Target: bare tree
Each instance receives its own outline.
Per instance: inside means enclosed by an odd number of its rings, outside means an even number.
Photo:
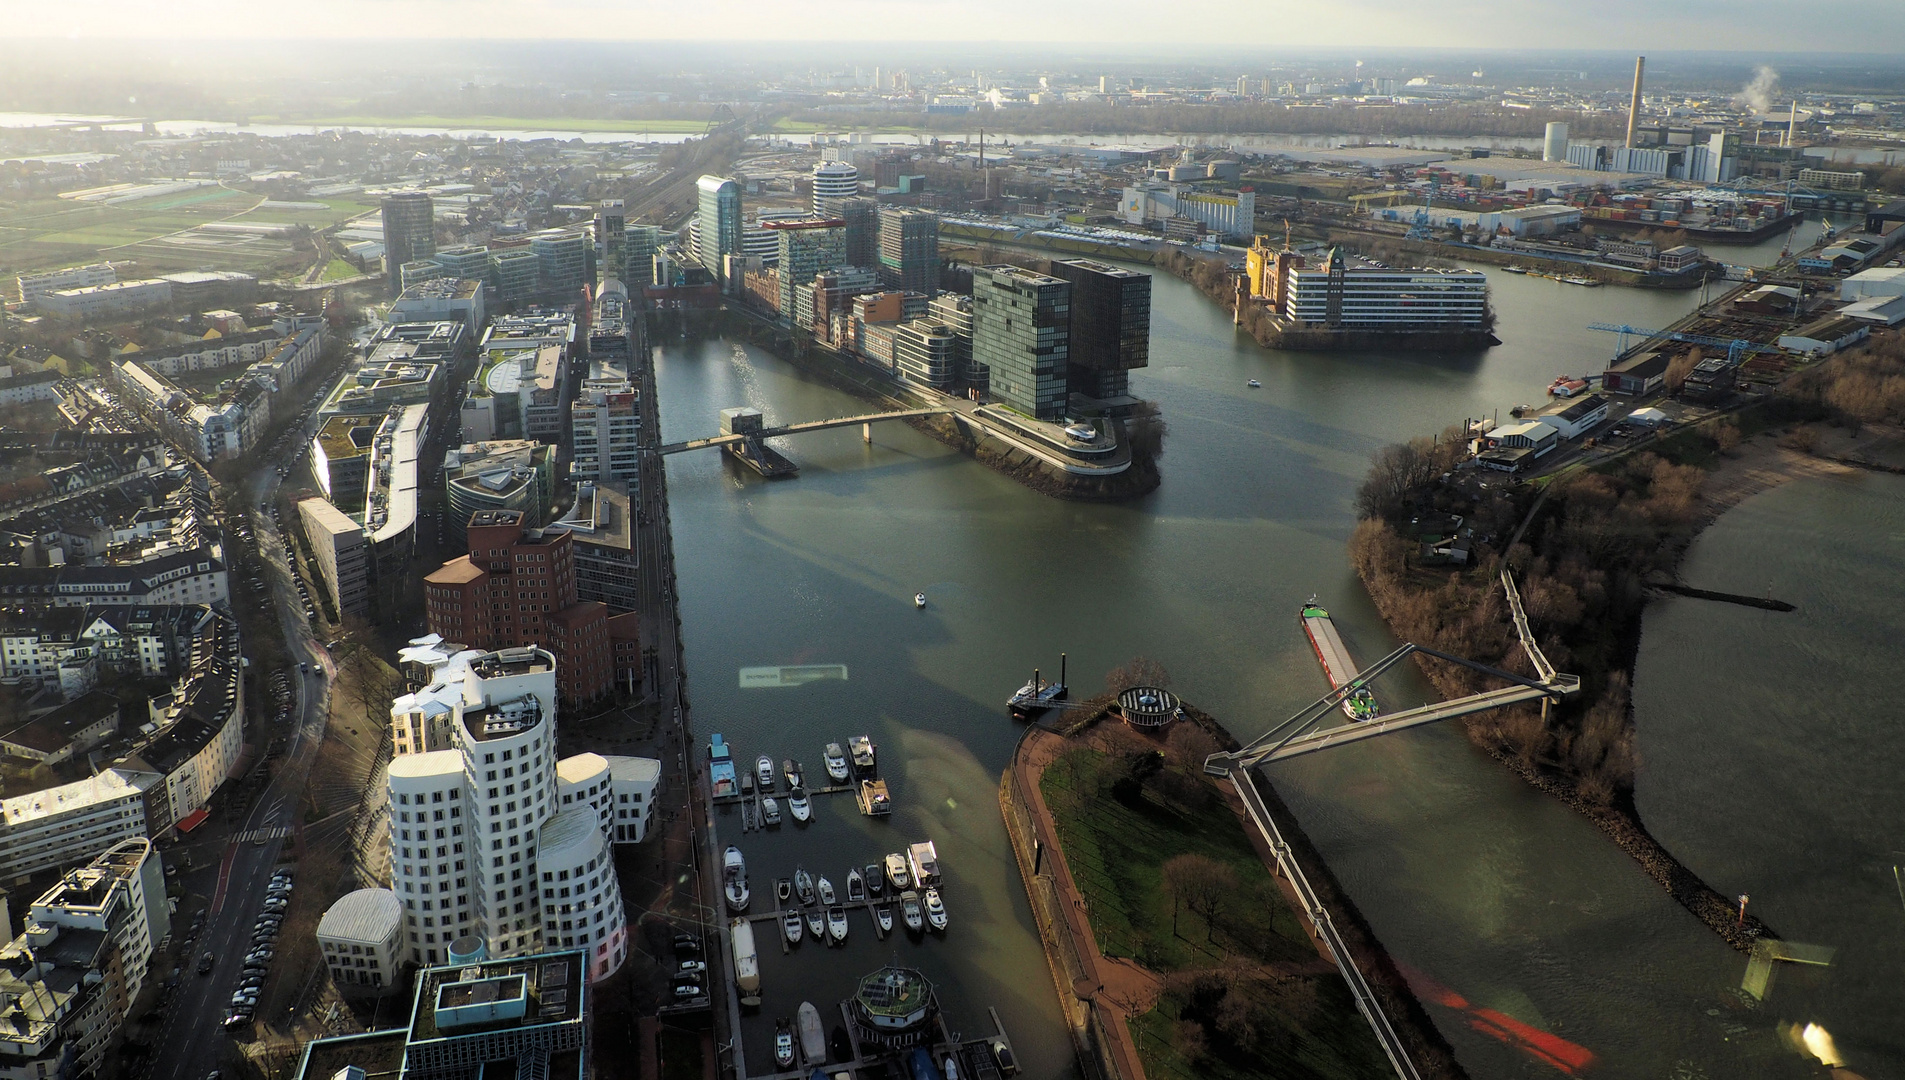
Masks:
[[[1236,892],[1237,882],[1235,872],[1228,866],[1198,853],[1187,853],[1168,860],[1162,867],[1164,881],[1176,902],[1202,916],[1206,923],[1206,941],[1213,940],[1215,923]],[[1176,910],[1174,902],[1174,934]]]
[[[1142,656],[1136,656],[1126,663],[1107,672],[1106,679],[1107,689],[1114,695],[1136,686],[1169,686],[1170,676],[1162,664]]]

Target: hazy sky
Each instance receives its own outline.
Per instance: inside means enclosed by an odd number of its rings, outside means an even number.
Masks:
[[[420,38],[546,38],[954,41],[998,40],[1022,46],[1046,42],[1075,53],[1083,43],[1144,46],[1209,44],[1231,51],[1257,46],[1267,50],[1322,46],[1604,49],[1627,51],[1905,52],[1905,0],[1239,0],[637,0],[81,0],[70,4],[0,0],[0,23],[9,35],[29,37],[347,38],[371,33]]]

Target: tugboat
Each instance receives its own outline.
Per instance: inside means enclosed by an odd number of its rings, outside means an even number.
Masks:
[[[848,760],[839,743],[831,742],[825,746],[825,764],[828,775],[836,784],[844,784],[850,779],[850,772]]]
[[[846,895],[849,903],[863,903],[866,897],[864,880],[859,869],[850,869],[847,876]]]
[[[811,874],[802,867],[797,869],[793,882],[794,889],[803,905],[813,905],[816,901],[814,883]]]
[[[822,905],[832,907],[836,901],[836,893],[832,884],[827,877],[821,876],[817,882],[818,894]]]
[[[848,934],[848,923],[844,909],[839,907],[833,907],[828,910],[827,921],[827,928],[830,941],[835,945],[844,943]]]
[[[798,822],[805,823],[811,819],[811,804],[803,787],[796,785],[791,790],[789,797],[789,807],[793,817]]]
[[[918,894],[911,890],[905,890],[901,895],[902,918],[909,932],[916,933],[921,932],[923,925],[922,910]]]
[[[884,888],[883,876],[879,864],[868,864],[862,870],[862,876],[867,893],[871,897],[879,897],[883,894]]]
[[[924,609],[927,605],[927,600],[926,595],[922,592],[915,593],[914,602],[917,609]]]
[[[803,922],[801,914],[797,911],[788,911],[783,914],[782,921],[784,937],[789,945],[799,945],[803,935]]]
[[[948,916],[937,888],[928,888],[924,894],[926,917],[933,930],[937,932],[944,932],[948,924]]]

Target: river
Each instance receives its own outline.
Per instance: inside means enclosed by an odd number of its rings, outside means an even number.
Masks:
[[[1106,669],[1139,653],[1164,663],[1180,692],[1247,738],[1308,702],[1324,687],[1293,613],[1312,592],[1333,610],[1351,648],[1367,661],[1394,646],[1345,563],[1355,487],[1376,447],[1539,397],[1555,373],[1598,369],[1614,346],[1590,321],[1661,327],[1693,307],[1697,294],[1582,287],[1495,273],[1501,347],[1449,357],[1273,353],[1235,335],[1226,314],[1176,279],[1155,277],[1152,365],[1132,378],[1137,392],[1162,404],[1170,425],[1160,490],[1124,506],[1075,505],[1041,497],[900,425],[881,425],[868,446],[853,428],[800,437],[783,448],[803,466],[799,478],[769,485],[710,451],[667,460],[689,680],[697,733],[724,732],[742,758],[796,756],[815,769],[822,744],[866,731],[878,741],[899,809],[889,823],[869,824],[840,795],[828,798],[814,827],[740,837],[738,818],[722,819],[723,841],[739,839],[760,895],[798,862],[835,878],[910,839],[932,836],[946,866],[953,933],[923,946],[873,942],[863,922],[841,960],[785,960],[764,935],[765,1008],[746,1027],[749,1067],[759,1068],[775,1015],[790,1015],[798,1001],[838,1002],[857,975],[895,957],[937,979],[955,1027],[972,1032],[997,1005],[1035,1077],[1063,1075],[1070,1053],[996,804],[996,781],[1017,736],[1001,702],[1038,665],[1050,673],[1066,650],[1074,686],[1095,691]],[[1734,995],[1745,961],[1675,904],[1595,828],[1470,747],[1455,729],[1427,728],[1276,766],[1268,774],[1395,958],[1467,1004],[1429,1009],[1474,1077],[1553,1076],[1556,1068],[1486,1033],[1475,1009],[1492,1009],[1594,1055],[1596,1077],[1751,1076],[1807,1076],[1805,1060],[1777,1043],[1769,1014],[1743,1011]],[[755,348],[699,339],[665,345],[656,359],[665,440],[712,434],[721,407],[755,405],[774,423],[848,415],[865,407]],[[742,689],[743,667],[844,664],[846,678],[773,689]],[[1720,744],[1694,771],[1750,782]],[[1423,682],[1388,687],[1392,706],[1431,695]],[[1769,853],[1812,840],[1783,832]]]

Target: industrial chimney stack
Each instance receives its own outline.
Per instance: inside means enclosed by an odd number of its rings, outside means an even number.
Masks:
[[[1625,146],[1631,149],[1636,146],[1636,135],[1641,105],[1645,57],[1640,55],[1636,60],[1632,90],[1628,115]]]

